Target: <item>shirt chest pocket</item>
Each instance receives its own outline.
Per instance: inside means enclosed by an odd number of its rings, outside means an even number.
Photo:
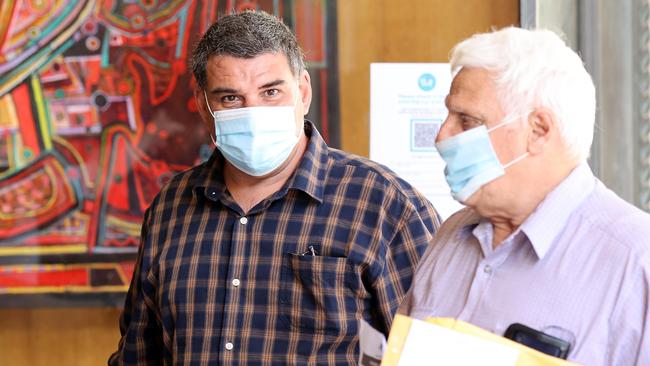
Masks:
[[[290,328],[312,333],[328,334],[337,336],[357,334],[357,320],[362,317],[364,310],[368,308],[370,295],[366,291],[361,278],[361,267],[345,258],[305,255],[285,254],[281,276],[280,305],[280,318]]]

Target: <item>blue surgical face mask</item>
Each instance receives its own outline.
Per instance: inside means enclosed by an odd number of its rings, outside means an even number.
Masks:
[[[216,141],[212,140],[218,149],[231,164],[241,171],[252,176],[263,176],[273,171],[286,161],[299,140],[295,114],[295,103],[290,106],[261,106],[219,110],[214,112],[210,111],[214,119]],[[206,93],[204,93],[207,105],[209,106]]]
[[[484,125],[468,130],[441,141],[436,144],[437,149],[446,164],[445,177],[451,189],[451,194],[457,201],[464,203],[482,186],[505,174],[505,169],[528,156],[527,152],[504,165],[501,164],[494,150],[489,137],[489,133],[520,118],[518,116],[502,122],[488,130]]]

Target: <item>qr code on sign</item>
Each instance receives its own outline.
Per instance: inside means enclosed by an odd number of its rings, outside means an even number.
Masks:
[[[431,120],[417,119],[411,121],[411,151],[435,151],[435,140],[440,128],[441,121],[437,120]]]

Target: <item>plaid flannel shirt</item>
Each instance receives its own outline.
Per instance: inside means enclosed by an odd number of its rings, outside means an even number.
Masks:
[[[261,202],[245,214],[227,192],[222,175],[223,157],[217,150],[207,162],[176,176],[158,195],[145,214],[138,261],[120,322],[122,336],[118,350],[108,361],[113,365],[354,365],[358,356],[358,319],[365,319],[387,335],[395,311],[409,287],[417,263],[439,225],[439,217],[431,204],[408,184],[386,168],[369,160],[329,148],[311,123],[306,121],[305,132],[309,139],[308,146],[298,168],[282,189]]]

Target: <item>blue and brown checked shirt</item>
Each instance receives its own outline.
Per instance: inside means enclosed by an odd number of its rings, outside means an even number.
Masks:
[[[439,218],[431,204],[408,184],[386,168],[368,160],[329,148],[311,123],[307,122],[304,129],[310,141],[299,167],[283,188],[245,213],[233,200],[225,186],[221,170],[223,158],[217,150],[207,162],[177,176],[160,192],[146,213],[138,262],[121,320],[122,340],[108,364],[116,365],[354,365],[358,357],[358,319],[365,319],[387,335],[394,314],[410,284],[417,263],[439,225]]]

